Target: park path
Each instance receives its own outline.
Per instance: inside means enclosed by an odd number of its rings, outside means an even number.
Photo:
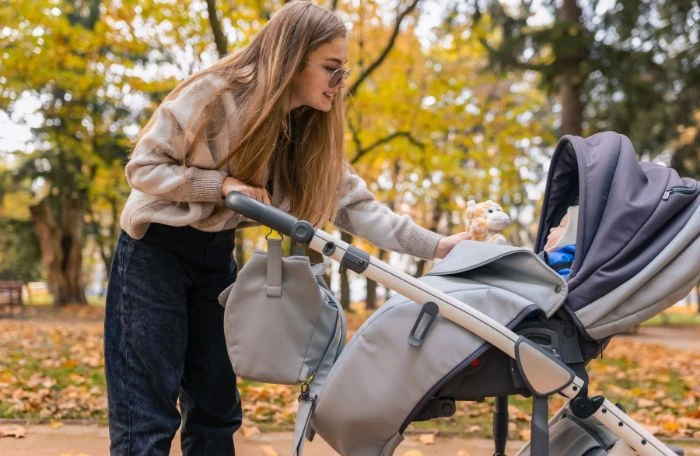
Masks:
[[[41,425],[28,427],[25,439],[6,438],[0,439],[0,455],[5,456],[97,456],[108,455],[108,436],[106,428],[95,426],[77,426],[69,425],[56,429]],[[489,456],[493,454],[493,443],[487,439],[472,439],[441,437],[435,438],[435,442],[428,444],[420,442],[418,436],[410,435],[400,446],[394,455],[399,456],[427,456],[431,455],[470,456]],[[287,456],[292,448],[293,435],[289,432],[274,432],[245,437],[237,433],[235,439],[237,456]],[[337,454],[321,440],[317,438],[312,442],[306,442],[304,449],[304,456],[331,456]],[[513,454],[522,446],[523,442],[509,442],[509,454]],[[182,454],[177,446],[180,437],[176,437],[170,456],[178,456]]]
[[[51,429],[48,425],[29,426],[24,439],[6,438],[0,439],[0,456],[97,456],[108,455],[108,433],[105,427],[67,425],[57,429]],[[493,452],[493,442],[488,439],[471,439],[443,436],[436,436],[433,443],[423,443],[418,435],[409,435],[395,452],[395,456],[491,456]],[[248,437],[237,434],[235,438],[237,456],[282,456],[290,454],[293,438],[292,433],[286,432],[264,433]],[[306,442],[304,449],[305,456],[332,456],[337,454],[320,439],[316,438],[313,442]],[[685,442],[680,444],[685,450],[685,456],[700,456],[700,442]],[[520,441],[510,441],[507,448],[507,454],[514,455],[524,443]],[[170,456],[178,456],[182,454],[175,443]],[[180,440],[177,436],[174,443]]]
[[[617,340],[628,338],[641,343],[645,343],[661,345],[672,349],[689,350],[700,352],[700,326],[692,325],[676,325],[672,326],[641,326],[636,334],[626,334],[615,336]]]

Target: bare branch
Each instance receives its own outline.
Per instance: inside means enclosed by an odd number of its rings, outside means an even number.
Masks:
[[[351,162],[353,165],[358,160],[358,156],[362,150],[362,146],[358,130],[349,117],[347,119],[349,129],[351,132],[354,145],[357,152],[356,156]]]
[[[379,55],[358,78],[347,92],[346,96],[353,96],[357,91],[360,86],[371,74],[375,70],[379,67],[386,58],[394,45],[404,19],[409,14],[415,9],[419,1],[420,0],[413,0],[411,4],[402,12],[397,16],[392,33],[385,47]]]
[[[357,146],[358,151],[355,157],[349,162],[353,165],[357,163],[362,157],[366,155],[374,149],[388,143],[397,138],[402,137],[407,139],[412,144],[422,150],[426,147],[424,143],[415,138],[409,131],[399,131],[388,135],[376,141],[364,148],[360,148],[359,138],[355,141]],[[353,139],[355,140],[356,133],[353,129]]]
[[[546,69],[548,65],[540,64],[535,64],[518,60],[516,56],[511,54],[507,54],[491,46],[486,40],[482,38],[479,41],[486,50],[491,61],[499,60],[504,61],[506,66],[510,66],[517,69],[530,70],[540,72]]]

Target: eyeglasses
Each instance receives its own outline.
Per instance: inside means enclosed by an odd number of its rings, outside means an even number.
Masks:
[[[333,88],[340,84],[342,81],[346,80],[353,68],[347,69],[342,68],[334,69],[328,68],[324,66],[314,64],[308,61],[305,62],[312,67],[318,68],[329,74],[330,78],[328,84],[329,88]]]

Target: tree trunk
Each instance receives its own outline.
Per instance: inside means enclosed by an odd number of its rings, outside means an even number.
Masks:
[[[434,202],[431,225],[428,229],[436,233],[442,214],[440,204],[441,197],[437,197]],[[420,259],[417,263],[415,272],[414,277],[422,277],[425,273],[425,269],[429,260],[424,259]]]
[[[30,209],[41,251],[42,261],[46,274],[48,288],[53,297],[54,305],[61,306],[69,304],[87,304],[82,277],[82,260],[81,253],[84,209],[81,197],[71,197],[59,196],[56,200],[52,201],[45,199]]]
[[[577,135],[581,135],[582,131],[583,115],[583,105],[581,99],[582,82],[578,72],[582,60],[586,56],[577,56],[566,59],[571,61],[562,62],[562,69],[559,78],[559,94],[562,107],[561,129],[560,136],[570,134]],[[564,0],[558,15],[559,20],[568,23],[570,27],[579,27],[581,20],[581,10],[578,6],[575,0]]]
[[[366,285],[366,293],[365,308],[368,310],[373,310],[377,308],[376,297],[377,283],[373,280],[367,278]]]
[[[581,100],[581,85],[574,82],[570,70],[566,70],[560,77],[560,88],[559,93],[562,106],[562,112],[560,136],[567,135],[576,135],[580,136],[582,133],[583,111],[583,106]]]
[[[367,279],[366,284],[366,310],[375,310],[377,307],[377,282],[371,279]],[[384,261],[387,253],[386,249],[380,249],[378,253],[377,257],[380,261]]]
[[[206,0],[209,20],[218,54],[220,58],[225,56],[227,53],[227,49],[228,43],[217,14],[215,0]]]
[[[244,230],[235,230],[234,249],[234,257],[238,270],[243,267],[244,261]]]
[[[87,218],[87,222],[97,249],[99,255],[103,262],[105,273],[105,279],[108,280],[111,269],[113,254],[120,232],[119,219],[119,208],[120,204],[116,199],[110,200],[108,202],[110,206],[110,213],[111,217],[109,229],[106,233],[97,215],[89,205],[86,210]]]
[[[340,302],[343,309],[349,310],[350,300],[350,287],[349,282],[348,271],[346,267],[341,266],[339,270],[340,278]],[[349,244],[352,243],[352,235],[343,232],[341,235],[341,239]]]

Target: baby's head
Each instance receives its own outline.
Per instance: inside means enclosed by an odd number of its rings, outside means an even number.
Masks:
[[[567,245],[576,243],[576,233],[578,217],[578,206],[570,206],[557,227],[551,228],[546,240],[544,248],[545,251],[551,251]]]

